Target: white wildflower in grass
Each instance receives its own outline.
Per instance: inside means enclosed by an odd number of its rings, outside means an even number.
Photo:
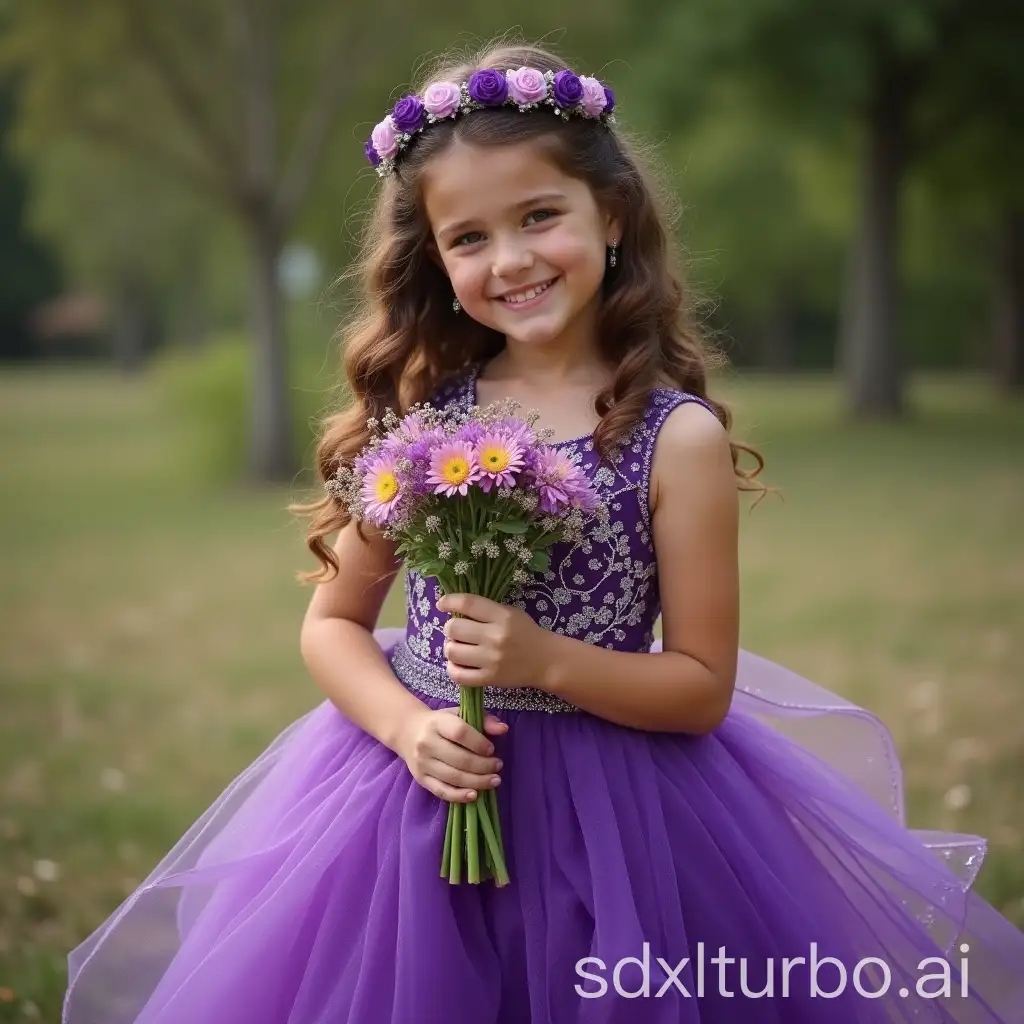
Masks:
[[[945,794],[943,799],[946,807],[953,811],[965,809],[970,803],[972,798],[972,792],[969,786],[965,784],[959,784],[950,788]]]
[[[112,792],[119,792],[125,789],[125,775],[119,768],[109,767],[103,769],[100,775],[100,784],[103,789]]]
[[[60,869],[57,863],[48,859],[41,859],[35,861],[33,865],[33,872],[35,876],[40,882],[51,883],[57,880],[60,874]]]

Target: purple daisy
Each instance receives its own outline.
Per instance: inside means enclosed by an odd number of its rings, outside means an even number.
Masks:
[[[599,506],[599,499],[584,472],[558,449],[546,448],[539,452],[534,469],[536,484],[540,499],[539,507],[542,512],[559,515],[567,506],[591,512]]]
[[[403,434],[411,440],[417,440],[425,436],[436,429],[427,426],[422,417],[418,412],[410,412],[400,422],[396,432]]]

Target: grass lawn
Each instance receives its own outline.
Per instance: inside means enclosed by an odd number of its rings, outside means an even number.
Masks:
[[[145,380],[127,383],[103,373],[7,371],[0,375],[0,688],[0,1021],[58,1020],[67,951],[105,918],[201,811],[282,727],[321,699],[302,667],[296,638],[309,591],[294,581],[294,571],[311,567],[299,524],[284,509],[300,488],[263,491],[199,484],[187,461],[188,447]],[[1024,405],[994,398],[984,383],[962,378],[919,382],[912,394],[913,415],[902,425],[846,425],[828,380],[761,380],[750,376],[722,389],[737,415],[738,435],[759,445],[768,462],[766,477],[785,497],[767,499],[743,520],[743,643],[884,716],[905,761],[911,826],[981,832],[992,842],[978,889],[1018,924],[1024,925],[1024,416]],[[382,624],[401,622],[400,588],[394,588]]]

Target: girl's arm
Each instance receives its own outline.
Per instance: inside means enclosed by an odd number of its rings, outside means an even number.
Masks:
[[[320,585],[312,598],[301,631],[301,654],[315,681],[341,713],[404,760],[416,781],[439,798],[463,803],[476,799],[479,792],[498,785],[500,765],[490,739],[459,718],[457,707],[434,711],[399,682],[372,633],[390,586],[401,567],[394,545],[367,523],[364,527],[369,544],[360,541],[353,522],[340,531],[334,548],[339,560],[339,573],[331,582]],[[490,736],[502,735],[507,727],[492,714],[485,716],[484,731]]]
[[[354,521],[340,530],[334,548],[339,560],[339,573],[332,581],[319,585],[309,604],[301,630],[300,647],[305,664],[317,685],[344,715],[394,751],[404,729],[416,714],[427,707],[397,679],[373,634],[383,602],[401,566],[394,543],[383,537],[369,522],[363,525],[369,543],[364,543],[357,534]]]
[[[555,633],[547,634],[545,655],[547,670],[543,688],[595,714],[624,725],[648,730],[705,733],[717,728],[728,711],[734,688],[739,645],[738,496],[727,432],[708,411],[696,403],[684,403],[669,414],[659,432],[652,465],[651,495],[652,523],[662,607],[663,653],[649,654],[614,651]]]

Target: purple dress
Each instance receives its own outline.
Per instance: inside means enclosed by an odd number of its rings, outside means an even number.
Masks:
[[[113,916],[71,954],[65,1024],[679,1024],[917,1021],[1024,1022],[1024,936],[971,890],[986,847],[978,837],[906,829],[900,770],[889,734],[875,717],[771,662],[743,651],[732,710],[708,737],[644,732],[613,724],[539,690],[487,690],[485,703],[511,726],[495,743],[504,766],[498,794],[511,885],[452,886],[438,875],[447,806],[417,784],[401,760],[325,702],[289,727],[220,797]],[[550,569],[522,588],[515,600],[544,627],[611,650],[658,651],[653,629],[661,607],[647,496],[652,453],[664,417],[691,395],[658,389],[614,463],[600,463],[589,436],[558,445],[584,466],[610,508],[610,521],[577,546],[554,549]],[[375,633],[399,679],[432,708],[457,703],[457,689],[443,669],[442,625],[432,581],[408,575],[406,628]],[[473,403],[476,370],[441,391],[438,401]]]

